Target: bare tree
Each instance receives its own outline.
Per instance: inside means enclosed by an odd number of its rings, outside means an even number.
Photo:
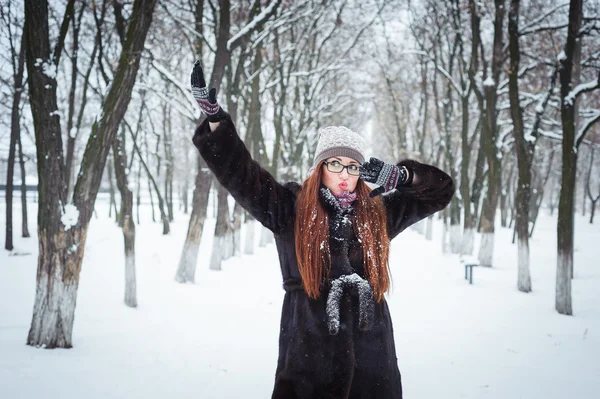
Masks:
[[[39,183],[38,188],[40,203],[38,222],[39,253],[36,292],[32,322],[27,341],[28,345],[50,347],[70,348],[72,344],[72,332],[79,277],[89,223],[105,163],[119,125],[126,111],[130,99],[146,37],[151,21],[156,0],[135,0],[127,29],[125,41],[113,81],[102,107],[102,114],[93,124],[74,191],[72,202],[68,201],[60,122],[57,115],[56,72],[69,24],[73,17],[72,1],[68,4],[57,45],[52,52],[50,47],[48,17],[48,5],[46,0],[25,0],[25,18],[26,54],[30,100],[34,122],[36,139]]]
[[[494,0],[495,7],[494,34],[492,55],[489,61],[490,65],[484,72],[483,88],[485,99],[484,122],[482,132],[485,136],[484,146],[488,167],[488,183],[487,192],[484,200],[481,221],[481,242],[479,254],[480,265],[491,267],[493,263],[493,257],[495,234],[495,217],[498,203],[501,173],[501,165],[497,143],[498,136],[497,115],[498,86],[503,62],[503,27],[505,12],[505,0]]]
[[[518,76],[520,61],[519,34],[519,25],[520,0],[511,0],[508,23],[509,50],[510,56],[510,66],[508,70],[509,82],[509,92],[513,125],[513,130],[517,152],[518,168],[518,181],[516,197],[516,229],[518,237],[518,279],[517,286],[520,292],[531,292],[531,282],[529,262],[529,215],[531,192],[531,152],[526,141],[523,120],[523,113],[519,98],[519,87]]]
[[[251,14],[252,18],[238,34],[231,37],[230,28],[230,17],[231,9],[229,0],[219,0],[218,22],[216,26],[216,48],[212,73],[208,84],[219,92],[226,67],[230,64],[232,51],[236,48],[255,31],[256,27],[273,16],[281,3],[281,0],[274,0],[258,15]],[[193,282],[204,220],[206,216],[206,208],[208,204],[208,195],[212,178],[204,161],[198,156],[198,173],[196,179],[193,204],[188,231],[175,279],[179,282]],[[202,59],[202,44],[201,37],[203,30],[203,1],[198,1],[195,11],[195,31],[201,34],[194,40],[194,46],[197,57]],[[229,212],[227,209],[227,218],[221,218],[229,223]],[[220,200],[222,207],[227,201]]]
[[[571,295],[571,280],[573,276],[574,204],[577,157],[577,149],[593,123],[600,120],[600,112],[585,123],[577,132],[575,128],[575,119],[576,101],[581,94],[596,89],[600,86],[600,73],[596,80],[572,88],[573,63],[577,41],[581,40],[580,33],[583,15],[583,0],[571,0],[569,8],[569,19],[566,43],[564,49],[559,55],[560,69],[560,100],[561,118],[563,135],[562,140],[562,179],[558,209],[557,238],[557,273],[555,307],[560,314],[573,315]]]
[[[5,249],[10,251],[14,249],[13,240],[13,187],[14,169],[17,143],[20,143],[20,137],[21,133],[20,124],[20,105],[23,88],[23,83],[25,56],[25,47],[24,36],[21,37],[19,51],[15,47],[12,26],[10,26],[14,23],[9,4],[5,13],[4,7],[0,8],[1,17],[7,28],[10,50],[10,56],[13,72],[13,95],[11,113],[11,127],[6,184],[6,224]],[[25,237],[26,227],[24,224],[23,234]]]
[[[591,178],[594,161],[595,147],[591,145],[591,152],[589,166],[586,181],[586,192],[591,202],[590,206],[591,212],[589,224],[593,224],[594,219],[596,204],[600,198],[600,188],[598,191],[598,195],[594,197],[592,194],[591,183]]]

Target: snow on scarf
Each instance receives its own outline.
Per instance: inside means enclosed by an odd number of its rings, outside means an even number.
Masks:
[[[333,195],[329,189],[322,187],[320,191],[322,198],[330,210],[330,239],[330,244],[336,247],[329,250],[341,254],[341,261],[335,266],[340,268],[342,272],[341,276],[332,280],[326,304],[327,321],[330,335],[335,335],[339,332],[340,324],[340,309],[341,301],[344,295],[358,294],[359,306],[359,329],[366,330],[371,329],[374,310],[373,291],[368,281],[356,274],[351,267],[348,255],[349,251],[349,238],[353,233],[351,216],[353,212],[352,204],[356,198],[356,193],[348,193],[340,197]]]

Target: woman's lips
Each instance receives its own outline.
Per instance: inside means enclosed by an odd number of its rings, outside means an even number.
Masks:
[[[343,190],[347,190],[348,186],[348,183],[347,182],[343,182],[339,184],[339,188]]]

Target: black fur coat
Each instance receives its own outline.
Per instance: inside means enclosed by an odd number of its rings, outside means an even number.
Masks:
[[[279,342],[279,356],[272,399],[321,399],[325,398],[348,399],[402,399],[401,378],[395,351],[392,323],[386,301],[372,304],[368,329],[359,328],[360,305],[355,293],[341,297],[339,308],[339,326],[334,335],[328,326],[328,314],[326,310],[327,291],[316,300],[310,299],[302,288],[295,252],[294,224],[297,192],[301,187],[296,183],[280,184],[251,157],[230,119],[223,120],[215,132],[210,132],[207,120],[196,129],[193,142],[218,180],[253,217],[274,233],[285,290]],[[435,167],[409,160],[398,163],[414,170],[420,184],[400,188],[382,197],[387,215],[387,228],[390,239],[414,223],[442,209],[449,203],[454,192],[454,184],[449,176]],[[331,272],[333,278],[347,274],[347,266],[337,266],[336,258],[346,260],[358,276],[363,276],[362,250],[356,237],[350,229],[343,245],[334,243],[330,232]],[[336,209],[324,203],[331,216]]]

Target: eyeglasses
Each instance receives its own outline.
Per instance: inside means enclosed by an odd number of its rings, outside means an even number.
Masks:
[[[333,161],[329,162],[325,161],[323,162],[326,166],[328,171],[334,173],[341,173],[346,168],[349,175],[358,176],[360,175],[359,165],[354,164],[348,165],[344,165],[342,164],[338,161]]]

